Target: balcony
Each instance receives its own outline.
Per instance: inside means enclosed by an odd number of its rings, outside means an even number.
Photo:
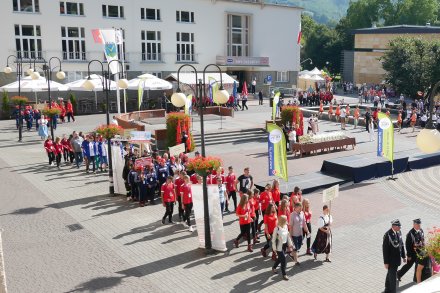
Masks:
[[[269,61],[269,57],[257,57],[237,56],[217,56],[216,59],[216,63],[217,65],[226,66],[268,66],[270,65]]]
[[[162,55],[159,53],[142,53],[142,62],[152,62],[150,63],[158,62],[162,62]]]
[[[176,56],[176,63],[197,63],[197,54],[179,54],[179,52]]]
[[[22,58],[23,60],[28,59],[28,60],[32,60],[36,59],[38,62],[38,60],[42,60],[44,59],[42,51],[16,51],[16,54],[17,58]]]
[[[66,61],[78,61],[82,62],[87,61],[86,54],[86,52],[65,52],[64,50],[63,55],[63,60]]]

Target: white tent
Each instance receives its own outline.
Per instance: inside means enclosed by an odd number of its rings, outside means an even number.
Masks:
[[[169,82],[165,80],[156,77],[156,76],[149,74],[144,74],[128,81],[128,89],[133,90],[138,90],[140,82],[143,86],[144,90],[167,90],[172,88],[172,84]]]
[[[322,75],[321,69],[320,71],[316,66],[312,71],[309,72],[309,74],[313,76],[314,75]]]
[[[304,70],[299,72],[299,76],[308,75],[310,74],[310,71],[308,70]]]
[[[308,74],[303,74],[305,75],[300,75],[299,78],[302,79],[309,79],[312,77]]]
[[[97,92],[102,91],[103,91],[103,81],[105,78],[99,75],[93,74],[91,74],[90,77],[91,82],[94,84],[94,90],[89,90],[84,87],[84,83],[88,80],[88,75],[86,78],[74,81],[70,83],[66,84],[66,85],[70,90],[75,91],[85,91],[89,92],[93,91],[95,96],[95,106],[97,109]],[[116,82],[110,80],[110,90],[116,90],[117,88]]]
[[[316,81],[324,81],[325,79],[321,77],[320,76],[315,74],[316,75],[311,76],[309,79],[309,80]]]
[[[38,103],[38,99],[37,94],[39,92],[48,92],[48,83],[46,78],[40,76],[36,81],[29,76],[20,79],[20,92],[34,92],[35,94],[36,103]],[[49,81],[50,87],[51,92],[63,91],[67,91],[69,88],[66,86],[54,81]],[[14,82],[6,85],[0,88],[4,91],[11,92],[18,92],[19,86],[19,81]]]
[[[196,82],[196,77],[195,73],[191,72],[192,73],[185,72],[184,73],[180,73],[179,78],[180,78],[180,82],[189,85],[194,85]],[[238,86],[238,81],[237,81],[226,73],[222,73],[221,78],[222,76],[222,81],[224,85],[233,85],[235,81],[236,82]],[[214,73],[210,72],[205,74],[205,80],[206,84],[209,84],[209,80],[215,79],[218,82],[220,82],[220,73]],[[173,73],[166,77],[166,81],[167,80],[177,81],[177,73]],[[202,71],[197,73],[197,78],[203,80],[203,75]]]

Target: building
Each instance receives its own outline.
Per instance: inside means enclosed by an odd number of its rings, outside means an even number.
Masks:
[[[418,37],[429,40],[438,39],[440,36],[440,27],[433,27],[428,24],[424,26],[401,25],[384,27],[376,27],[353,30],[354,38],[354,47],[353,70],[353,80],[355,84],[361,84],[365,83],[370,84],[378,84],[383,81],[385,72],[379,59],[389,47],[389,42],[394,39],[401,36],[414,37]],[[347,71],[347,62],[344,62],[344,71]],[[345,59],[349,59],[346,54]]]
[[[127,72],[130,78],[146,72],[152,73],[160,77],[166,77],[169,73],[176,72],[183,63],[191,63],[201,72],[206,64],[214,63],[239,80],[249,82],[255,78],[258,86],[262,85],[269,75],[273,85],[291,87],[295,83],[299,66],[300,48],[296,42],[301,16],[302,8],[275,4],[266,4],[261,0],[143,0],[120,1],[116,0],[96,1],[74,0],[64,1],[42,0],[2,0],[2,8],[0,14],[3,24],[0,36],[0,60],[6,64],[6,57],[12,54],[22,56],[24,60],[32,62],[34,57],[41,66],[42,58],[47,60],[54,55],[62,60],[62,68],[67,74],[67,81],[72,81],[86,76],[89,60],[97,59],[104,62],[103,45],[95,43],[91,31],[97,28],[118,28],[124,32],[124,53]],[[3,73],[0,78],[1,86],[15,77],[6,78]],[[98,72],[101,70],[99,64],[93,64],[90,70]]]

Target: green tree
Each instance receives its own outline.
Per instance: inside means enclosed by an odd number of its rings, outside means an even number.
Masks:
[[[428,22],[435,23],[438,18],[439,0],[397,0],[394,4],[390,14],[384,15],[385,25],[396,25],[400,24],[415,25],[424,25]]]
[[[2,112],[4,117],[9,117],[10,113],[10,102],[9,96],[7,91],[3,91],[2,100]]]
[[[401,37],[395,39],[390,42],[390,48],[381,59],[383,68],[387,71],[385,78],[387,82],[393,86],[399,92],[411,96],[415,96],[418,91],[426,91],[440,80],[440,41],[428,41],[418,38]]]

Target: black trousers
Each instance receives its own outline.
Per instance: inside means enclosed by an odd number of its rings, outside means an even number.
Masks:
[[[304,238],[308,239],[306,240],[307,244],[307,250],[311,249],[310,248],[311,242],[311,238],[309,237],[310,238],[306,238],[307,233],[306,235],[305,231],[303,231],[303,238]],[[311,227],[311,223],[306,223],[307,227],[309,231],[310,234],[312,231]]]
[[[50,153],[47,153],[49,161],[49,165],[53,163],[54,160],[55,162],[55,156],[53,152],[48,152]]]
[[[154,199],[156,187],[155,186],[150,188],[150,187],[147,186],[146,190],[147,194],[146,200],[148,201],[149,200],[152,205],[154,203]]]
[[[399,279],[409,271],[415,262],[416,258],[416,256],[413,257],[411,257],[411,259],[407,261],[407,262],[397,273],[397,275]]]
[[[179,196],[177,197],[178,203],[178,211],[179,219],[181,220],[183,219],[184,221],[184,208],[183,210],[181,201],[182,200],[181,196]]]
[[[239,241],[241,237],[246,237],[248,244],[249,245],[251,244],[250,237],[250,231],[251,225],[249,222],[248,224],[240,225],[240,233],[237,237],[236,240]]]
[[[65,150],[64,148],[63,153],[64,162],[67,162],[69,157],[69,152],[66,148]]]
[[[89,156],[87,161],[86,170],[86,171],[90,171],[89,170],[90,163],[92,163],[92,169],[94,173],[95,171],[95,156]]]
[[[234,204],[234,211],[236,210],[237,204],[237,200],[236,191],[229,191],[228,198],[228,203],[226,205],[226,210],[230,211],[229,210],[228,205],[229,207],[229,201],[231,198],[232,197]]]
[[[263,105],[263,99],[259,99],[259,105]]]
[[[286,274],[286,264],[287,266],[286,253],[287,245],[283,243],[283,247],[282,251],[277,251],[277,259],[274,264],[272,269],[276,269],[277,268],[280,263],[281,265],[281,271],[283,276],[287,275]]]
[[[189,203],[189,204],[184,205],[184,211],[183,220],[186,221],[188,226],[190,226],[190,217],[193,206],[193,203]]]
[[[166,210],[164,215],[163,218],[164,220],[168,215],[168,219],[170,223],[172,220],[173,211],[174,207],[174,202],[166,202],[165,205]]]
[[[59,167],[61,162],[61,154],[58,154],[55,156],[56,160],[57,167]]]
[[[248,100],[242,100],[242,109],[243,111],[245,107],[246,109],[247,110],[248,110],[248,106],[246,105],[247,101]]]
[[[267,235],[268,234],[265,234],[266,242],[265,246],[262,248],[265,250],[269,249],[271,245],[271,239],[270,241]]]
[[[388,270],[385,283],[385,292],[388,293],[396,293],[397,287],[397,271],[398,267],[396,266],[392,266],[390,265],[388,269]]]

